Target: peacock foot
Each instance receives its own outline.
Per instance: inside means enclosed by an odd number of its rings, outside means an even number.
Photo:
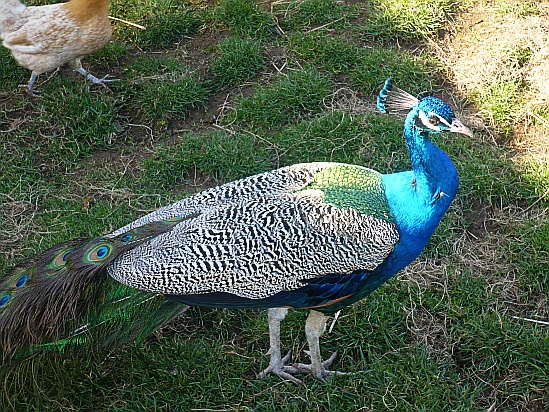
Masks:
[[[260,378],[265,378],[269,373],[273,373],[284,379],[303,386],[306,386],[303,381],[295,377],[294,375],[301,374],[311,374],[325,383],[328,377],[347,375],[345,372],[327,370],[331,365],[337,356],[337,352],[334,352],[326,361],[316,364],[312,362],[311,364],[295,363],[291,365],[287,365],[288,362],[291,356],[291,351],[278,362],[273,362],[272,358],[268,367],[257,376]]]
[[[284,379],[300,385],[305,386],[305,384],[300,380],[293,376],[293,374],[297,373],[295,367],[287,364],[291,357],[291,350],[282,358],[276,359],[272,356],[268,367],[257,375],[261,379],[265,378],[268,374],[273,373],[279,376]]]
[[[298,373],[305,374],[311,374],[322,381],[326,382],[326,378],[337,376],[342,376],[347,374],[346,372],[332,371],[328,369],[331,365],[337,356],[337,352],[334,352],[328,359],[323,362],[316,364],[313,362],[310,364],[294,363],[291,368],[293,369],[291,373],[298,374]]]

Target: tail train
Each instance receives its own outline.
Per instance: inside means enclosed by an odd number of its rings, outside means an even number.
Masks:
[[[101,237],[90,240],[86,239],[71,240],[55,246],[17,267],[0,284],[0,348],[3,362],[9,361],[16,355],[37,347],[62,349],[69,344],[83,344],[95,340],[106,345],[119,341],[139,340],[185,310],[185,306],[160,296],[134,290],[109,277],[105,268],[121,254],[169,230],[183,218],[177,218],[154,222],[128,231],[113,238]]]

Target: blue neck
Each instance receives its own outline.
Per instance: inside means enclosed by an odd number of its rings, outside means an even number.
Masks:
[[[393,252],[378,269],[382,273],[388,277],[393,275],[417,258],[427,243],[456,194],[458,186],[458,175],[454,165],[448,156],[428,139],[428,132],[420,130],[414,123],[418,112],[414,110],[408,114],[405,123],[404,132],[412,166],[412,171],[383,175],[382,179],[389,206],[393,214],[400,235],[400,239]]]

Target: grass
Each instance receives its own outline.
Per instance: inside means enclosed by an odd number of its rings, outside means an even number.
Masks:
[[[321,104],[331,91],[331,81],[314,69],[304,69],[291,72],[286,75],[281,75],[274,80],[272,84],[258,87],[251,96],[242,98],[237,102],[235,114],[228,119],[232,122],[246,123],[256,127],[272,127],[278,125],[283,125],[288,121],[294,121],[300,118],[310,116],[321,109]]]
[[[456,12],[459,3],[453,0],[376,0],[371,2],[367,19],[366,20],[367,24],[364,28],[365,34],[381,41],[384,39],[390,39],[413,40],[419,38],[428,38],[438,34],[438,32],[444,29],[449,21]]]
[[[539,411],[549,409],[548,342],[549,226],[547,222],[549,179],[545,74],[549,69],[543,54],[548,40],[539,23],[541,5],[536,2],[494,2],[400,0],[376,1],[295,0],[268,4],[249,0],[189,1],[158,0],[138,2],[111,0],[111,15],[147,26],[145,31],[114,21],[114,40],[101,50],[83,59],[84,68],[101,77],[108,73],[119,80],[108,89],[89,85],[82,77],[63,67],[58,73],[41,75],[37,85],[42,97],[33,100],[18,85],[27,83],[30,73],[16,64],[4,47],[0,53],[0,275],[28,257],[69,238],[102,236],[152,210],[208,187],[289,164],[313,161],[336,161],[360,164],[391,174],[411,167],[402,135],[402,120],[375,112],[375,95],[388,76],[413,95],[431,93],[449,102],[463,121],[476,129],[473,139],[458,134],[432,138],[453,160],[461,176],[459,194],[420,258],[366,299],[346,309],[321,340],[323,356],[338,350],[334,368],[352,373],[324,383],[305,376],[306,389],[285,383],[275,376],[260,380],[255,375],[268,365],[268,331],[265,311],[234,311],[193,308],[142,343],[112,348],[39,353],[16,366],[0,368],[0,411],[145,411],[156,410],[307,411],[311,410],[478,411]],[[305,361],[304,311],[292,311],[282,325],[282,345],[300,361]],[[33,6],[55,1],[32,1]]]
[[[133,3],[117,0],[111,2],[110,14],[115,17],[131,21],[145,27],[147,30],[141,30],[133,26],[121,24],[116,26],[114,31],[116,36],[123,38],[127,44],[132,44],[141,48],[166,48],[171,47],[180,42],[186,37],[194,35],[201,25],[204,18],[202,10],[189,1],[167,0],[146,0]]]
[[[305,34],[297,33],[290,37],[287,47],[296,58],[302,59],[314,65],[331,74],[348,73],[351,69],[356,67],[360,59],[360,50],[354,42],[340,37],[328,37],[318,33]]]
[[[489,117],[493,123],[502,126],[511,133],[511,127],[515,120],[515,116],[520,113],[519,110],[522,106],[522,98],[525,88],[524,83],[519,80],[503,80],[494,82],[477,95],[473,97],[480,109]]]
[[[331,0],[303,0],[299,1],[282,2],[280,6],[285,6],[284,9],[278,10],[279,13],[284,13],[284,18],[282,21],[284,29],[293,31],[302,32],[320,28],[327,26],[331,29],[342,27],[349,15],[341,3]]]
[[[536,15],[540,13],[540,9],[537,2],[533,1],[509,1],[497,0],[494,2],[498,13],[504,15],[510,15],[520,17],[528,16],[532,15]]]
[[[248,36],[254,38],[271,38],[276,35],[275,22],[271,14],[267,13],[262,7],[252,0],[221,0],[218,6],[214,10],[214,15],[219,24],[230,29],[233,34]]]
[[[139,116],[151,120],[157,120],[163,124],[174,118],[184,118],[190,110],[204,106],[208,98],[208,90],[204,82],[178,60],[174,58],[162,58],[144,57],[135,61],[126,68],[136,78],[127,98],[128,107],[139,112]]]
[[[209,68],[212,79],[212,83],[217,87],[225,88],[223,87],[236,86],[246,82],[251,79],[262,70],[265,69],[265,59],[260,42],[255,40],[247,39],[243,39],[236,36],[231,36],[220,41],[214,48],[215,56]]]
[[[224,132],[214,132],[206,135],[187,134],[181,137],[180,144],[159,147],[152,156],[143,162],[144,174],[144,180],[152,184],[167,188],[175,186],[197,169],[218,181],[230,181],[264,171],[272,168],[272,158],[267,151],[259,145],[257,139],[251,134],[244,133],[235,135]]]
[[[401,84],[401,83],[406,82],[411,93],[424,93],[430,91],[432,87],[431,84],[434,80],[437,73],[437,68],[432,64],[432,60],[425,56],[415,56],[406,51],[399,51],[385,47],[375,47],[371,49],[367,49],[360,55],[360,59],[355,69],[350,72],[351,83],[356,87],[367,92],[372,93],[383,80],[384,76],[388,75]]]

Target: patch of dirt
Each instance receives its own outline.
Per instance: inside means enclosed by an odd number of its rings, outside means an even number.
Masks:
[[[176,185],[172,189],[172,193],[179,195],[183,193],[190,194],[194,194],[213,187],[217,186],[223,182],[218,181],[211,177],[202,173],[195,168],[193,172],[182,177],[182,182]]]
[[[89,170],[119,170],[120,177],[128,175],[132,177],[137,176],[138,170],[138,166],[144,159],[148,157],[147,151],[143,148],[132,147],[123,148],[118,147],[118,150],[109,150],[95,151],[92,156],[81,160],[78,166],[75,170],[75,178],[85,177]]]
[[[200,77],[206,77],[208,69],[211,63],[212,51],[213,46],[214,46],[230,34],[227,30],[213,30],[204,29],[191,39],[183,43],[180,50],[184,53],[183,59],[189,66],[193,68]]]
[[[493,211],[490,211],[490,207],[482,204],[477,199],[471,199],[471,210],[464,210],[463,217],[466,227],[466,231],[476,239],[482,239],[489,233],[497,232],[499,225],[493,220],[492,215]]]
[[[549,4],[539,4],[541,14],[523,17],[499,13],[494,7],[477,5],[462,16],[463,21],[459,32],[448,33],[442,45],[444,49],[440,56],[444,60],[452,75],[452,79],[461,90],[471,93],[481,90],[488,84],[501,80],[512,80],[519,76],[523,76],[530,81],[532,89],[546,101],[549,96],[549,68],[547,64],[547,58],[549,51]],[[517,55],[522,50],[525,54]]]

